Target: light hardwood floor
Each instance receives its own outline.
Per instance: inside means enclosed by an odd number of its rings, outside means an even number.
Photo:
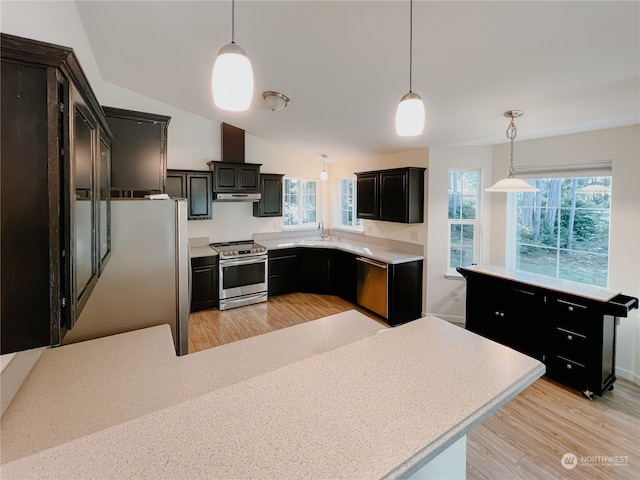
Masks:
[[[640,480],[640,386],[619,378],[614,390],[588,401],[579,393],[542,377],[477,427],[467,436],[467,480],[546,480],[550,479],[603,480]],[[193,352],[352,309],[358,310],[386,326],[381,318],[337,297],[312,294],[295,293],[271,298],[265,303],[225,311],[209,310],[191,314],[189,329],[189,351]],[[576,455],[576,466],[572,469],[563,468],[561,461],[564,454]]]

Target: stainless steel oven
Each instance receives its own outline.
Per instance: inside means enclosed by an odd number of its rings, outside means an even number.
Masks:
[[[229,242],[221,244],[210,244],[219,254],[219,309],[223,310],[267,301],[268,295],[268,263],[266,249],[261,246],[250,241],[244,242]]]

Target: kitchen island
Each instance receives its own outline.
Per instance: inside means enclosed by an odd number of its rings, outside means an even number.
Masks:
[[[339,478],[407,478],[420,471],[425,474],[438,459],[445,458],[444,466],[458,478],[465,478],[465,434],[545,373],[542,363],[432,316],[390,329],[376,327],[376,333],[317,353],[314,347],[284,366],[230,383],[174,405],[148,413],[2,465],[1,478],[232,478],[236,479]],[[338,332],[344,313],[321,319],[323,328]],[[294,344],[297,326],[283,329]],[[243,349],[245,340],[222,347]],[[345,314],[356,318],[362,314],[352,311]],[[363,316],[358,321],[376,322]],[[299,348],[305,350],[304,335]],[[233,370],[233,362],[222,366]]]

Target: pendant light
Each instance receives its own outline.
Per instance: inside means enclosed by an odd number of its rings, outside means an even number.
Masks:
[[[321,156],[323,157],[323,169],[321,173],[320,174],[320,178],[322,181],[326,181],[328,177],[328,174],[325,169],[325,163],[327,156],[326,154],[322,154]]]
[[[510,141],[510,163],[508,173],[508,177],[497,182],[492,186],[486,189],[487,192],[536,192],[540,190],[530,185],[525,181],[514,176],[513,159],[513,150],[514,140],[517,134],[517,130],[514,119],[523,116],[524,112],[520,110],[509,110],[504,113],[504,116],[511,119],[505,134]]]
[[[420,95],[412,91],[412,53],[413,35],[412,30],[413,18],[413,0],[410,0],[410,45],[409,54],[410,58],[409,67],[409,92],[402,97],[396,111],[396,131],[399,136],[415,136],[419,135],[423,132],[425,121],[425,110],[423,102]]]
[[[235,0],[232,0],[232,37],[231,42],[220,49],[214,64],[212,78],[212,87],[214,102],[218,108],[231,111],[244,111],[248,109],[251,103],[254,88],[253,73],[251,63],[243,49],[234,42],[235,16]]]

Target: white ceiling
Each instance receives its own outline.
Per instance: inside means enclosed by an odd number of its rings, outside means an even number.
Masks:
[[[518,140],[636,124],[640,123],[640,1],[585,1],[553,2],[414,1],[413,90],[422,96],[427,109],[427,127],[421,137],[398,137],[394,130],[395,109],[402,95],[409,91],[409,1],[298,1],[236,1],[235,42],[246,51],[254,67],[255,89],[251,110],[239,113],[222,111],[214,106],[211,93],[211,71],[218,49],[231,41],[231,1],[77,1],[78,8],[104,80],[208,118],[243,128],[250,134],[318,157],[327,153],[329,162],[396,152],[417,147],[506,143],[506,109],[522,109],[526,114],[518,120]],[[289,107],[274,113],[263,103],[261,92],[274,89],[292,98]]]

